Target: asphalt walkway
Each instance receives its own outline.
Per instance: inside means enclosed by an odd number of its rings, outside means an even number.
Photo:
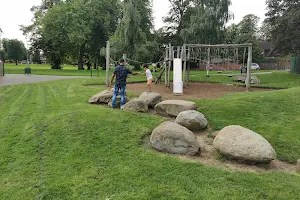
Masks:
[[[57,76],[39,75],[31,75],[13,74],[8,74],[0,78],[0,88],[1,86],[10,85],[22,84],[33,83],[44,82],[48,81],[61,80],[79,78],[87,78],[89,77],[77,76]]]

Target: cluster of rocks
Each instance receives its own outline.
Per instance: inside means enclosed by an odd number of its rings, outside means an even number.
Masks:
[[[135,98],[131,100],[127,97],[126,98],[126,102],[128,102],[124,105],[123,110],[138,112],[142,112],[146,113],[149,109],[153,108],[159,103],[163,100],[160,94],[152,92],[151,93],[145,92],[141,94],[139,98]],[[106,104],[111,107],[112,107],[112,103],[113,91],[105,90],[95,95],[89,99],[89,103],[92,104]],[[117,108],[120,108],[121,96],[117,96],[117,100],[116,105]]]
[[[241,82],[245,83],[246,81],[246,75],[239,75],[234,78],[234,82]],[[261,83],[260,79],[256,76],[251,76],[251,84],[259,84]]]
[[[151,134],[150,141],[153,148],[159,151],[175,154],[194,155],[201,153],[201,146],[198,141],[195,133],[203,130],[208,127],[208,122],[205,116],[201,113],[197,111],[197,104],[188,101],[176,100],[170,100],[162,101],[161,95],[157,93],[149,93],[145,92],[138,98],[131,100],[127,99],[128,103],[127,102],[123,108],[125,110],[137,112],[147,112],[151,109],[154,109],[158,114],[171,117],[175,117],[171,121],[165,122],[156,127]],[[214,139],[213,146],[218,152],[228,157],[242,161],[260,163],[265,163],[276,159],[276,152],[269,142],[259,134],[240,126],[227,126],[218,133]],[[90,99],[88,103],[95,104],[107,104],[111,106],[111,100],[113,95],[112,91],[105,90],[97,94]],[[118,107],[120,104],[120,96],[117,97]]]

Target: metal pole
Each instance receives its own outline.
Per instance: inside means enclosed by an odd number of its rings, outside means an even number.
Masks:
[[[177,58],[180,58],[180,48],[178,45],[177,50]],[[181,55],[182,56],[182,53]],[[182,57],[181,57],[181,58],[182,58]]]
[[[165,68],[165,87],[167,87],[167,69],[167,63],[165,63],[166,65],[164,66]],[[165,51],[166,55],[164,56],[166,56],[165,60],[166,62],[169,61],[169,55],[168,48],[166,48],[166,53]]]
[[[106,50],[106,86],[109,86],[109,75],[110,59],[110,41],[107,41]]]
[[[166,73],[167,73],[167,87],[170,87],[170,71],[172,63],[173,57],[173,53],[171,43],[169,43],[169,62],[168,69]]]
[[[183,75],[183,79],[184,87],[186,87],[187,79],[187,70],[186,65],[187,67],[186,62],[186,44],[184,44],[182,48],[182,59],[184,63],[183,68],[183,72],[184,70]]]
[[[251,73],[252,57],[252,45],[248,47],[248,59],[247,70],[246,85],[246,91],[249,92],[251,87]]]
[[[187,81],[187,85],[189,85],[190,77],[190,48],[188,48],[188,53],[187,60],[189,61],[188,64],[188,70]]]

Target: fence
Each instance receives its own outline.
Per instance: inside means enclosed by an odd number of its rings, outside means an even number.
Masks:
[[[298,57],[293,57],[291,61],[291,73],[300,74],[300,56]]]

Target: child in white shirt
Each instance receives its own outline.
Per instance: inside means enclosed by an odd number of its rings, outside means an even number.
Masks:
[[[148,91],[146,92],[151,92],[151,86],[153,79],[152,73],[151,73],[150,69],[149,69],[147,64],[143,64],[143,68],[144,68],[147,79],[147,83]]]

